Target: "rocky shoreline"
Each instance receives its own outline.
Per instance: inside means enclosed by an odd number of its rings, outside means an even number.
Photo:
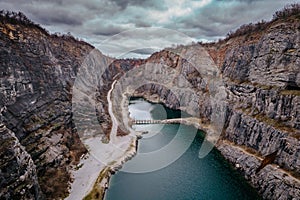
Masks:
[[[300,193],[300,181],[295,177],[275,164],[269,164],[258,173],[256,173],[256,169],[259,167],[263,157],[248,151],[245,147],[235,145],[227,140],[220,139],[215,147],[220,151],[224,158],[230,162],[237,171],[248,180],[253,187],[257,189],[264,199],[285,199],[286,196],[292,196],[297,197]],[[119,170],[126,161],[131,159],[137,153],[137,145],[135,146],[135,150],[131,149],[121,158],[116,161],[113,165],[109,166],[102,170],[94,186],[93,191],[85,198],[95,197],[95,192],[97,190],[103,200],[105,192],[109,185],[109,180],[112,175]],[[201,119],[193,117],[187,118],[179,118],[164,120],[162,120],[162,123],[174,123],[178,124],[191,125],[205,133],[209,128],[201,123]],[[148,95],[148,98],[142,97],[150,102],[155,103],[163,103],[156,100],[158,99],[151,100]],[[138,136],[137,137],[134,144],[137,144]],[[267,177],[268,181],[262,181]]]
[[[100,172],[95,181],[92,181],[93,185],[89,185],[85,190],[88,190],[88,194],[84,195],[84,199],[103,199],[105,194],[106,189],[108,188],[110,176],[122,167],[123,163],[132,158],[136,154],[137,150],[137,140],[140,136],[141,133],[131,130],[130,134],[123,136],[117,136],[119,124],[114,115],[113,108],[113,104],[111,95],[117,81],[113,81],[111,85],[110,89],[107,94],[108,110],[112,123],[112,126],[109,137],[110,139],[108,143],[106,144],[99,141],[95,145],[94,149],[93,146],[85,141],[82,142],[91,148],[89,150],[90,155],[94,154],[95,159],[101,166]],[[94,137],[90,139],[94,142]],[[73,190],[78,190],[78,188],[76,189],[73,188]],[[129,113],[125,113],[129,116]],[[75,196],[78,198],[78,195]],[[69,194],[72,195],[72,193]]]
[[[287,199],[291,197],[296,200],[300,195],[300,180],[298,175],[292,174],[288,171],[283,169],[277,164],[270,164],[263,168],[260,172],[256,173],[257,168],[259,167],[264,157],[248,147],[234,144],[228,140],[223,136],[217,143],[215,147],[219,150],[226,160],[228,160],[237,171],[239,171],[242,176],[245,177],[252,186],[257,189],[264,199],[272,199],[276,200],[281,199]],[[201,119],[195,118],[191,118],[187,119],[175,119],[173,123],[182,123],[186,125],[193,125],[194,127],[203,131],[208,130],[201,122]],[[160,100],[157,95],[151,95],[147,92],[148,93],[143,93],[135,94],[135,96],[143,98],[150,102],[157,103],[161,103],[168,107],[172,108],[172,106],[167,106],[164,99]]]
[[[104,199],[105,193],[109,186],[109,181],[111,176],[120,169],[122,168],[122,165],[136,155],[137,150],[136,144],[136,140],[133,139],[129,149],[125,152],[124,156],[116,160],[110,165],[105,167],[100,173],[91,190],[84,198],[85,199]]]
[[[183,47],[176,49],[179,53],[175,54],[173,50],[166,49],[151,56],[146,62],[162,65],[167,65],[188,80],[193,86],[194,94],[200,95],[195,102],[191,95],[176,96],[171,91],[184,90],[175,76],[168,86],[160,82],[143,85],[134,92],[134,96],[142,97],[149,101],[162,103],[169,108],[182,110],[200,119],[204,122],[209,122],[212,115],[213,106],[211,99],[211,92],[208,88],[210,83],[192,66],[184,60],[188,58],[199,66],[208,66],[216,67],[220,72],[224,86],[223,90],[227,93],[224,125],[221,131],[220,139],[216,146],[227,160],[229,160],[265,199],[298,199],[300,195],[300,187],[299,183],[300,177],[300,145],[299,140],[300,98],[299,49],[299,16],[291,16],[287,19],[274,20],[256,32],[241,35],[216,43],[202,45],[214,62],[209,61],[205,52],[200,48],[201,44]],[[273,152],[277,152],[272,162],[256,173],[263,159]],[[145,68],[144,75],[152,73],[151,69]],[[185,54],[179,58],[180,52]],[[178,99],[182,100],[181,104]]]
[[[225,140],[220,141],[216,148],[217,148],[221,153],[251,184],[253,187],[257,189],[264,199],[287,199],[291,197],[293,199],[297,199],[300,195],[300,180],[292,175],[287,171],[282,169],[276,164],[270,164],[266,166],[260,171],[256,173],[256,170],[260,165],[263,158],[246,151],[245,147],[241,147],[233,144]]]
[[[94,47],[69,35],[50,34],[44,29],[29,20],[24,16],[0,15],[0,56],[2,61],[0,79],[0,126],[3,160],[0,160],[2,180],[0,190],[0,196],[11,199],[19,196],[40,199],[61,199],[67,197],[73,166],[78,166],[80,157],[88,151],[82,141],[82,137],[92,138],[97,135],[99,140],[88,144],[98,153],[89,157],[104,157],[106,166],[114,166],[101,172],[104,178],[98,181],[106,188],[110,173],[136,152],[136,135],[132,136],[127,130],[121,115],[122,89],[128,89],[127,95],[141,96],[150,101],[163,103],[167,107],[184,111],[197,119],[201,119],[201,123],[189,122],[202,129],[207,122],[220,122],[210,118],[219,111],[224,111],[224,121],[221,121],[220,139],[216,146],[220,151],[262,195],[266,199],[298,199],[300,195],[300,69],[300,43],[299,10],[277,17],[270,22],[245,25],[225,39],[218,42],[206,44],[199,43],[175,48],[169,48],[155,53],[145,60],[124,59],[114,60],[94,50]],[[138,88],[125,88],[128,84],[121,84],[114,90],[113,109],[117,119],[110,119],[106,97],[113,80],[135,82],[148,80]],[[88,68],[82,68],[82,63],[93,50],[96,59],[90,59],[91,66],[99,74],[99,60],[105,66],[101,74],[103,81],[100,85],[93,77],[95,73]],[[215,103],[217,99],[214,95],[222,90],[227,103],[223,110]],[[275,152],[275,159],[261,170],[256,172],[264,157]],[[100,141],[114,141],[123,151],[115,151],[114,146]],[[82,95],[76,96],[74,85],[78,86]],[[83,71],[84,82],[75,78]],[[100,172],[96,170],[94,179],[88,184],[93,184]],[[98,149],[108,149],[108,154],[102,154]],[[114,136],[109,135],[111,128],[115,132]],[[129,76],[123,76],[128,72],[134,72]],[[114,126],[114,121],[118,121],[118,127]],[[72,101],[74,97],[78,97],[77,102]],[[78,113],[73,111],[79,105]],[[218,90],[211,89],[214,84]],[[128,158],[124,154],[129,150]],[[222,80],[217,83],[216,78]]]

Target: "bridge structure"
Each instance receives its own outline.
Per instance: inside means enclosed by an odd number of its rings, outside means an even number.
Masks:
[[[141,120],[131,119],[130,122],[131,125],[135,125],[150,124],[176,124],[185,123],[185,120],[182,118],[175,118],[173,119],[169,119],[155,120],[151,119],[147,120]]]
[[[152,120],[154,119],[146,120],[134,120],[136,119],[132,120],[132,124],[136,125],[149,124],[160,124],[164,123],[163,120]]]

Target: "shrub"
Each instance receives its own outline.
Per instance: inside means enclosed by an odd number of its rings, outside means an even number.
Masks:
[[[300,15],[300,5],[299,3],[297,4],[293,4],[285,6],[282,10],[275,12],[275,14],[273,16],[273,20],[284,19],[288,17],[296,15]]]
[[[33,22],[29,19],[26,16],[26,15],[21,12],[16,12],[10,11],[0,10],[0,21],[3,23],[18,24],[22,24],[30,27],[34,27],[39,29],[40,30],[44,33],[48,35],[49,35],[48,31],[47,31],[38,24],[37,24]]]
[[[252,24],[252,23],[240,26],[236,31],[230,31],[227,35],[226,39],[224,40],[227,40],[231,38],[246,35],[248,35],[255,32],[261,31],[267,28],[268,25],[274,21],[278,20],[279,19],[285,19],[292,16],[296,16],[300,18],[300,5],[298,2],[297,4],[293,4],[285,6],[282,10],[275,12],[274,16],[273,14],[273,19],[271,22],[267,22],[263,20],[255,24]]]

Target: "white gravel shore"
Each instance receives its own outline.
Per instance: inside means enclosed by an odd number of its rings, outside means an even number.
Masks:
[[[70,195],[64,200],[74,200],[83,199],[92,189],[101,171],[109,167],[112,169],[120,167],[128,158],[133,156],[136,152],[136,136],[129,135],[120,137],[117,137],[117,128],[118,126],[117,121],[112,111],[111,93],[115,85],[116,81],[114,81],[108,93],[107,98],[108,103],[109,107],[109,114],[111,118],[112,122],[112,127],[110,135],[110,141],[106,144],[101,141],[101,137],[95,137],[83,140],[82,142],[85,144],[88,149],[89,153],[85,157],[81,159],[79,166],[77,170],[72,171],[72,176],[74,180],[71,184]],[[108,182],[102,182],[103,188]]]

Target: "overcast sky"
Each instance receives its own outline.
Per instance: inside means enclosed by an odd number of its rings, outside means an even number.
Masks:
[[[200,40],[209,41],[224,37],[230,30],[234,30],[242,24],[259,21],[263,19],[270,20],[275,11],[284,7],[284,5],[291,3],[300,2],[299,0],[186,0],[154,0],[150,1],[136,0],[40,0],[0,0],[0,8],[15,11],[21,11],[35,22],[40,24],[51,32],[60,32],[65,33],[70,32],[75,36],[84,40],[92,44],[106,54],[117,57],[141,57],[149,55],[152,51],[176,44],[184,44]],[[125,53],[131,51],[130,55]]]

